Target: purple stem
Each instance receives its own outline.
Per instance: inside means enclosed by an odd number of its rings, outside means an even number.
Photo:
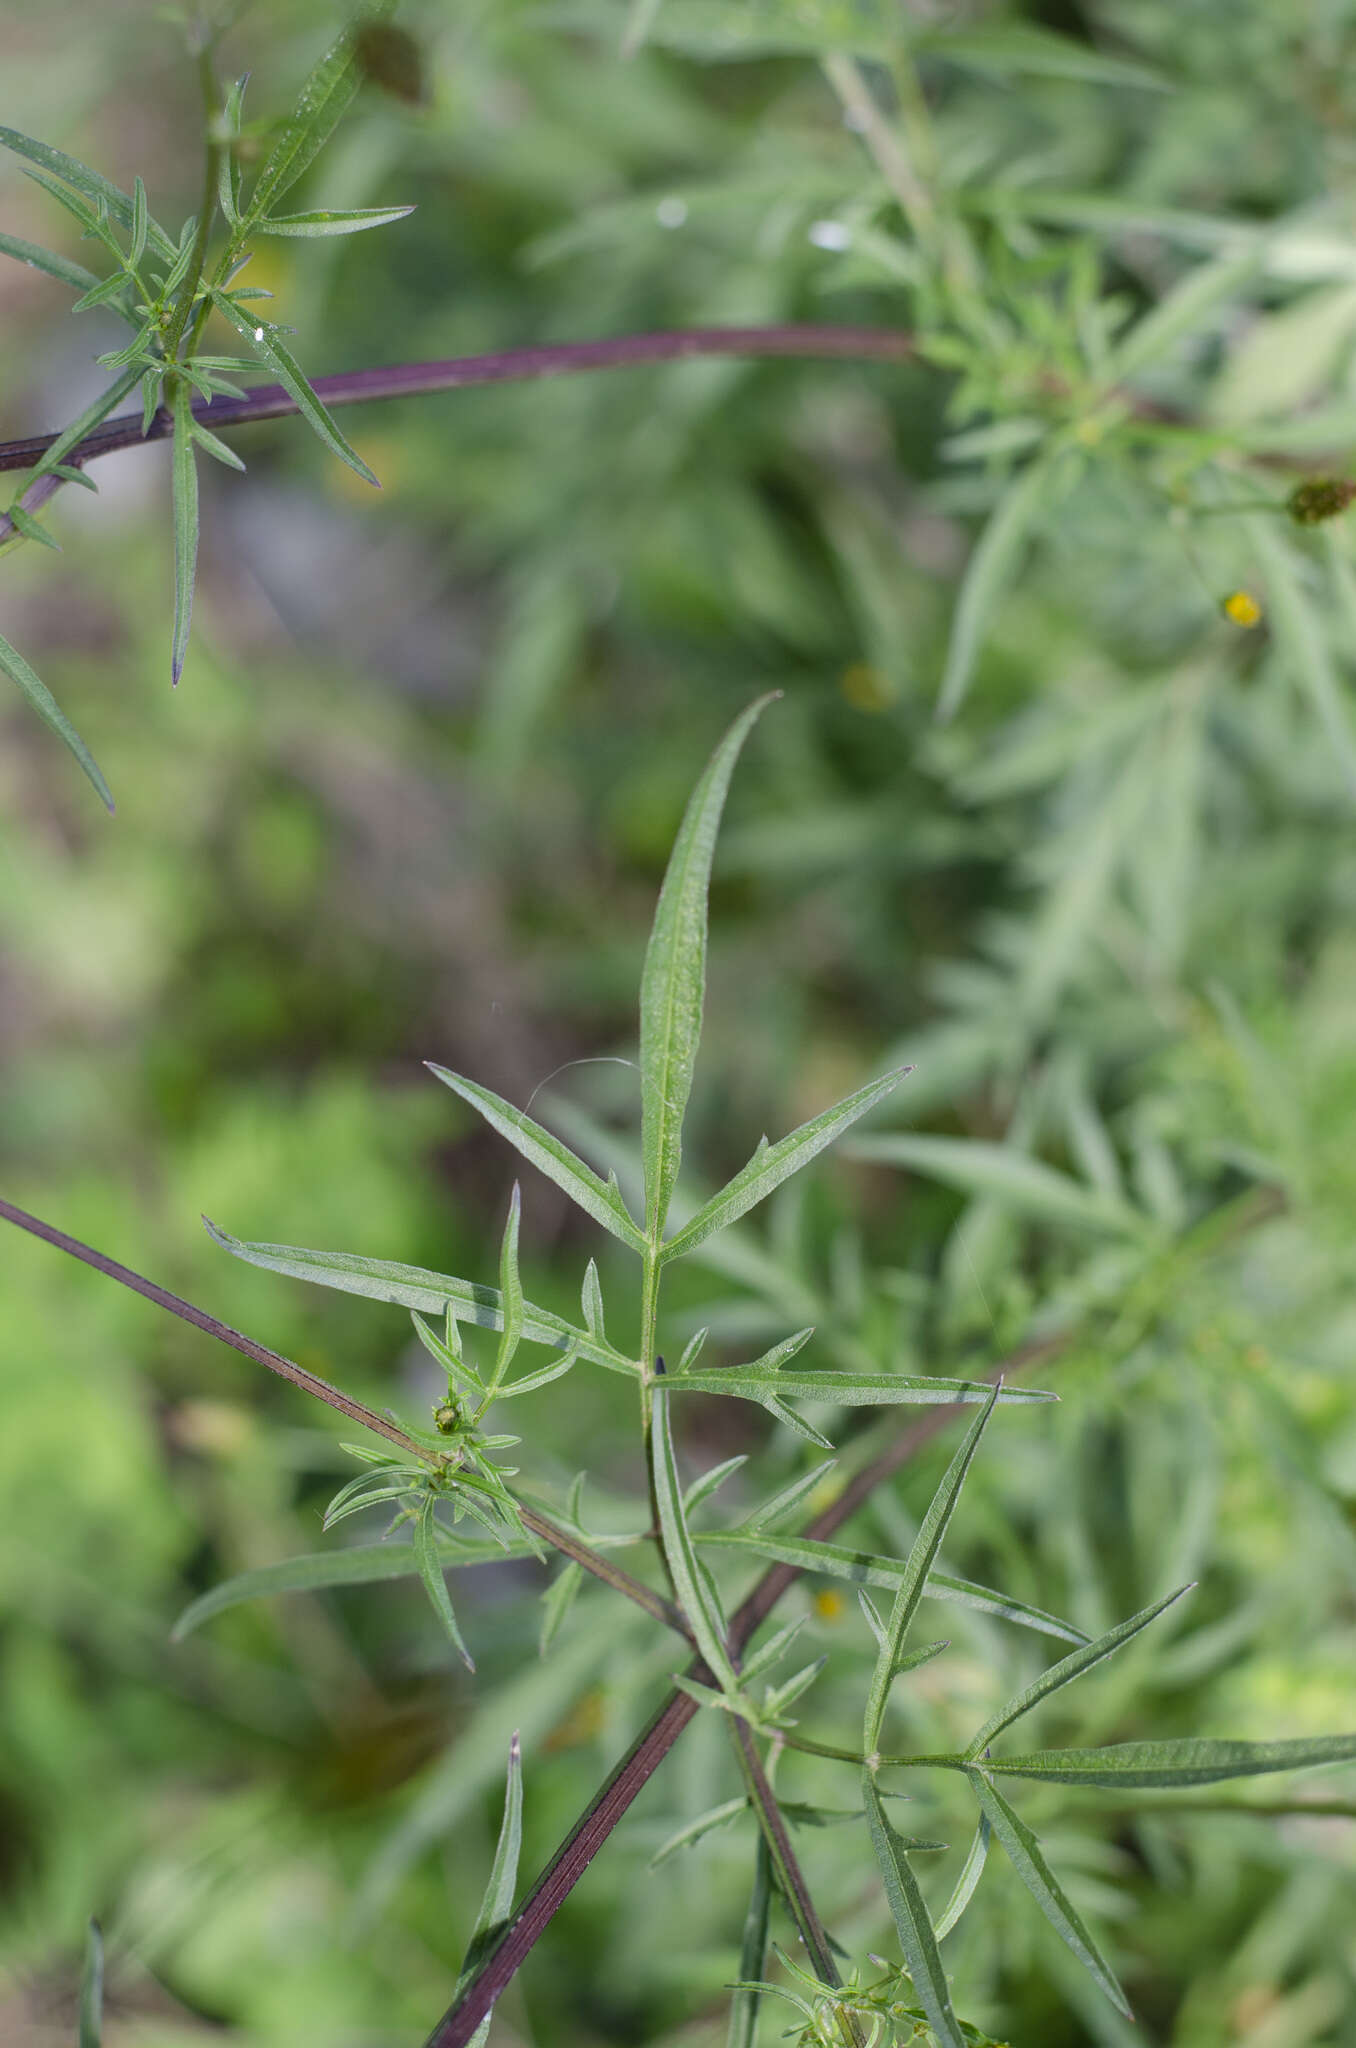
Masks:
[[[438,361],[378,367],[316,378],[311,387],[328,407],[471,386],[705,356],[838,358],[907,361],[914,355],[913,335],[903,330],[811,323],[751,327],[699,328],[636,334],[575,343],[546,344]],[[240,398],[221,397],[193,403],[194,415],[215,429],[297,414],[298,404],[280,385],[253,387]],[[172,433],[171,417],[162,407],[143,434],[141,415],[121,414],[99,425],[70,451],[66,460],[77,468],[93,458]],[[0,472],[33,466],[58,436],[45,434],[0,444]]]

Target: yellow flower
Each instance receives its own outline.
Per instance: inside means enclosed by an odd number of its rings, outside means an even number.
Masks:
[[[833,1589],[823,1589],[815,1595],[813,1603],[816,1614],[821,1620],[832,1622],[840,1618],[844,1610],[844,1601],[842,1595]]]
[[[1239,626],[1246,629],[1256,627],[1262,619],[1262,609],[1258,601],[1246,590],[1236,590],[1224,600],[1222,608],[1226,616]]]

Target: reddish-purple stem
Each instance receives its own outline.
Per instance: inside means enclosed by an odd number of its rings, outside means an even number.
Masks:
[[[914,355],[913,336],[905,330],[809,323],[748,327],[679,329],[569,343],[545,344],[439,361],[377,367],[316,378],[311,386],[327,407],[589,370],[619,368],[701,356],[837,358],[900,361]],[[297,403],[279,384],[252,388],[239,398],[220,396],[193,404],[194,415],[215,430],[298,413]],[[141,414],[121,414],[99,425],[66,454],[66,462],[78,467],[99,456],[171,434],[173,421],[162,407],[143,435]],[[35,464],[58,436],[45,434],[0,444],[0,471],[23,469]]]

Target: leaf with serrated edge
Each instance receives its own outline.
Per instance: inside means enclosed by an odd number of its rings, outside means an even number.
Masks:
[[[914,1069],[904,1066],[852,1094],[771,1146],[764,1144],[726,1186],[708,1200],[661,1249],[664,1261],[684,1255],[715,1233],[738,1220],[804,1166],[885,1097]]]
[[[494,1330],[502,1329],[503,1308],[497,1289],[395,1262],[370,1259],[364,1256],[237,1240],[204,1217],[204,1227],[217,1245],[249,1264],[353,1295],[442,1315],[451,1302],[459,1319],[474,1326]],[[534,1303],[524,1303],[524,1335],[528,1341],[559,1348],[576,1347],[582,1357],[609,1370],[634,1378],[638,1367],[605,1344]]]
[[[984,1723],[968,1744],[964,1755],[970,1759],[978,1757],[995,1737],[1041,1700],[1082,1675],[1125,1644],[1191,1588],[1183,1585],[1094,1640],[1083,1645],[1042,1674],[1038,1679],[1009,1701]]]
[[[952,2006],[946,1976],[925,1902],[900,1841],[888,1820],[872,1771],[862,1771],[862,1788],[870,1835],[909,1974],[929,2024],[942,2048],[965,2048],[965,2040]]]
[[[1051,1750],[984,1761],[986,1773],[1078,1786],[1169,1789],[1216,1783],[1249,1776],[1356,1761],[1356,1733],[1269,1743],[1205,1738],[1134,1742],[1097,1748]]]
[[[115,809],[110,789],[88,748],[28,662],[4,637],[0,635],[0,667],[18,686],[34,710],[62,740],[74,756],[110,813]]]
[[[973,1791],[1016,1872],[1053,1928],[1120,2012],[1129,2020],[1134,2017],[1122,1988],[1095,1941],[1045,1861],[1038,1840],[978,1767],[971,1765],[968,1771]]]
[[[761,1526],[741,1525],[735,1529],[700,1533],[695,1540],[704,1545],[741,1547],[775,1562],[851,1582],[895,1590],[903,1583],[908,1570],[907,1562],[809,1538],[777,1535]],[[928,1575],[924,1596],[968,1606],[1057,1639],[1083,1646],[1089,1639],[1071,1623],[1003,1593],[971,1581],[933,1570]]]
[[[725,1645],[723,1619],[698,1560],[683,1510],[682,1489],[677,1470],[670,1422],[667,1387],[662,1377],[654,1385],[651,1437],[651,1454],[655,1501],[665,1560],[674,1582],[674,1590],[693,1631],[700,1653],[726,1693],[737,1693],[739,1684]]]
[[[920,1601],[973,1458],[1001,1391],[1001,1382],[991,1390],[982,1410],[972,1423],[933,1497],[910,1551],[872,1677],[864,1718],[863,1749],[868,1757],[877,1750],[884,1713],[910,1624]]]
[[[492,1091],[432,1062],[426,1062],[430,1072],[471,1106],[497,1131],[595,1220],[638,1253],[645,1250],[645,1238],[623,1204],[615,1185],[605,1182],[554,1135]]]
[[[414,1530],[413,1547],[418,1570],[434,1610],[468,1669],[474,1673],[475,1665],[462,1637],[446,1586],[442,1553],[439,1545],[433,1497],[426,1495],[420,1507]]]
[[[640,1062],[642,1105],[642,1144],[646,1197],[646,1237],[658,1247],[681,1159],[681,1136],[701,1027],[704,998],[708,887],[717,833],[735,761],[751,727],[773,696],[768,694],[746,708],[714,752],[687,805],[669,861],[646,951],[640,994]]]

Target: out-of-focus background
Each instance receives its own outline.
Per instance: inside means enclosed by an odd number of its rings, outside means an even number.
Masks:
[[[675,1282],[670,1343],[704,1322],[727,1360],[814,1319],[820,1340],[903,1370],[964,1371],[1051,1331],[1059,1410],[1004,1414],[954,1530],[953,1565],[1101,1628],[1187,1577],[1199,1591],[1040,1725],[1045,1741],[1315,1734],[1351,1725],[1356,1569],[1356,819],[1352,542],[1341,524],[1304,534],[1275,507],[1356,440],[1355,8],[1215,0],[950,7],[443,4],[401,8],[425,69],[419,105],[369,86],[305,188],[310,204],[417,203],[398,226],[337,242],[276,241],[255,259],[310,373],[676,325],[839,319],[950,332],[918,365],[698,362],[383,404],[344,417],[384,488],[368,491],[292,421],[239,432],[244,478],[205,465],[201,575],[188,668],[170,693],[168,449],[110,458],[53,515],[61,556],[27,546],[4,564],[0,619],[89,740],[120,800],[112,822],[17,695],[0,702],[0,1143],[5,1194],[375,1403],[416,1410],[428,1388],[404,1315],[237,1266],[199,1228],[200,1211],[243,1237],[364,1252],[488,1280],[516,1162],[420,1065],[435,1058],[524,1103],[536,1087],[630,1140],[634,1074],[570,1061],[633,1053],[637,975],[657,885],[686,793],[718,735],[755,692],[783,691],[745,751],[717,864],[708,1017],[687,1154],[702,1184],[897,1057],[918,1066],[872,1130],[936,1137],[889,1162],[828,1162],[750,1232],[780,1282],[707,1266]],[[541,1663],[536,1570],[462,1574],[455,1591],[481,1674],[468,1680],[410,1585],[244,1607],[171,1646],[185,1601],[231,1572],[320,1547],[319,1512],[347,1466],[327,1418],[245,1361],[14,1232],[0,1260],[0,2033],[7,2043],[69,2043],[84,1920],[98,1911],[110,1940],[109,2047],[378,2048],[418,2040],[447,2000],[489,1863],[510,1729],[527,1752],[525,1873],[537,1869],[661,1694],[673,1653],[599,1595],[584,1598]],[[1352,1821],[1161,1811],[1028,1787],[1021,1806],[1122,1969],[1141,2021],[1123,2025],[996,1866],[947,1952],[962,2011],[1023,2048],[1333,2048],[1356,2040]],[[495,2038],[557,2046],[721,2039],[751,1859],[739,1828],[644,1872],[668,1832],[736,1788],[706,1715],[655,1779],[500,2005]],[[200,124],[181,32],[154,6],[6,8],[0,118],[147,189],[174,226],[198,200]],[[962,571],[1018,460],[1136,318],[1233,253],[1240,261],[1127,368],[1150,423],[1130,442],[1111,403],[1033,510],[1010,576],[965,598],[981,638],[973,684],[952,720],[935,718]],[[33,270],[2,262],[0,436],[62,425],[94,393],[116,328]],[[914,170],[943,224],[951,308],[818,58],[902,27],[932,121]],[[590,1466],[603,1516],[638,1473],[617,1383],[580,1372],[534,1401],[524,1463],[545,1492]],[[912,1732],[938,1742],[1039,1665],[1039,1647],[949,1608],[953,1648],[909,1692]],[[632,1336],[631,1274],[547,1182],[524,1175],[528,1292],[572,1315],[587,1257],[599,1255],[614,1330]],[[283,107],[341,17],[321,5],[246,10],[226,45],[256,118]],[[860,1828],[806,1836],[809,1871],[844,1942],[895,1951]],[[833,1662],[805,1723],[852,1728],[870,1647],[854,1604],[806,1584],[787,1605]],[[769,1485],[810,1454],[756,1411],[725,1402],[690,1419],[688,1469],[752,1450]],[[75,254],[76,226],[3,158],[0,226]],[[900,1549],[939,1469],[928,1457],[854,1527],[862,1543]],[[963,1805],[923,1787],[910,1831],[964,1841]],[[1352,1798],[1351,1773],[1262,1784],[1269,1801]],[[853,1793],[808,1763],[783,1783],[847,1805]],[[1264,608],[1252,630],[1220,609],[1241,588]]]

